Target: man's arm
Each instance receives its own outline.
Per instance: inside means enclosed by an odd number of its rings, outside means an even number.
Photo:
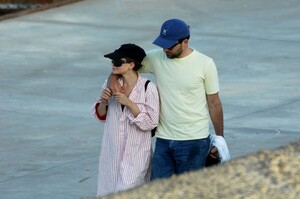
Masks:
[[[216,135],[218,135],[224,137],[224,130],[222,105],[221,101],[220,101],[218,93],[210,95],[207,95],[208,108],[209,108],[210,115],[215,131]]]
[[[117,92],[123,92],[123,89],[118,80],[120,76],[119,75],[115,75],[111,73],[109,77],[108,76],[107,84],[107,88],[109,88],[112,92],[112,94],[115,94]]]

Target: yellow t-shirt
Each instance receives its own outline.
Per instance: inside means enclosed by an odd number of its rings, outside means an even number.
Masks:
[[[206,98],[206,94],[216,94],[219,90],[218,76],[216,67],[212,59],[202,54],[195,50],[189,55],[183,58],[169,59],[161,49],[149,51],[143,61],[143,68],[138,72],[148,72],[154,74],[160,97],[161,102],[159,123],[156,132],[156,137],[165,139],[176,140],[191,140],[205,138],[209,135],[209,124],[210,118]]]

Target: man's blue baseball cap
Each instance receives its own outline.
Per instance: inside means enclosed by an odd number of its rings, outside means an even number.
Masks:
[[[177,40],[183,39],[189,36],[190,35],[189,26],[183,21],[179,19],[170,19],[166,21],[165,21],[162,26],[161,29],[160,34],[152,43],[162,48],[169,48],[176,44],[179,41]]]

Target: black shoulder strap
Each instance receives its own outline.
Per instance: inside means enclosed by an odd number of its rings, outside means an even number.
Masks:
[[[155,136],[156,126],[155,128],[151,130],[151,133],[152,137]],[[150,83],[150,80],[147,80],[145,83],[145,92],[146,92],[148,84]]]
[[[150,80],[147,80],[145,84],[145,92],[146,92],[148,84],[150,83]]]

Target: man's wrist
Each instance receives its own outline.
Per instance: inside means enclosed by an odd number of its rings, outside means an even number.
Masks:
[[[216,131],[216,135],[224,137],[224,133],[223,132],[221,133],[217,133]]]

